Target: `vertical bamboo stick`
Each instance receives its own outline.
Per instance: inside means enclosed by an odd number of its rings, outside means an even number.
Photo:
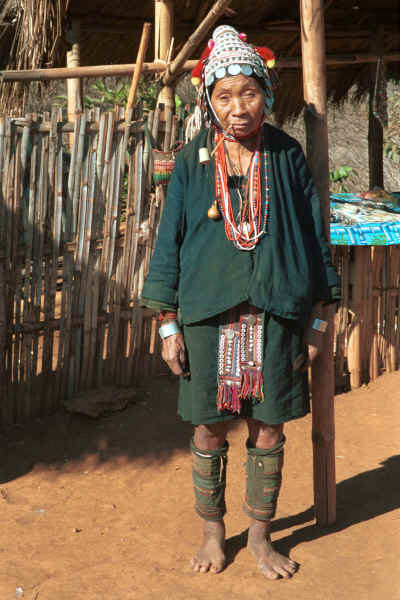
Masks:
[[[116,376],[116,371],[118,363],[118,350],[119,346],[122,287],[122,261],[123,253],[114,245],[113,257],[112,259],[115,265],[115,287],[111,311],[113,316],[111,329],[112,335],[110,342],[111,359],[110,364],[111,372],[114,379]],[[119,231],[121,208],[120,196],[122,187],[122,183],[125,170],[125,154],[127,142],[126,136],[121,136],[119,133],[116,158],[117,162],[114,198],[115,198],[113,221],[113,225],[115,229],[115,240]]]
[[[7,387],[5,363],[6,357],[6,282],[4,261],[0,258],[0,394],[3,399],[7,397]],[[6,412],[4,402],[1,403],[0,413],[1,423],[6,424]],[[2,247],[0,243],[0,251],[2,251]]]
[[[91,327],[90,346],[90,353],[88,373],[88,387],[92,387],[94,383],[94,376],[96,361],[97,331],[98,333],[98,308],[99,294],[100,272],[100,258],[97,254],[94,266],[92,283],[93,281],[92,300]]]
[[[324,8],[322,0],[300,0],[303,77],[304,93],[306,107],[307,153],[316,186],[319,192],[326,223],[327,233],[329,237],[329,167],[328,144],[324,21]],[[326,344],[312,371],[313,425],[314,465],[314,491],[317,521],[322,526],[334,523],[336,516],[336,493],[334,443],[334,410],[333,406],[334,388],[333,345],[333,310],[327,310],[326,317],[329,323],[326,334]]]
[[[379,351],[380,321],[381,291],[381,278],[383,259],[382,248],[377,246],[373,248],[373,304],[372,321],[373,333],[370,364],[370,378],[373,380],[377,378],[380,370]]]
[[[173,0],[155,0],[155,55],[154,62],[163,61],[167,62],[169,57],[171,47],[171,43],[173,39],[174,9],[174,4]],[[174,86],[168,85],[162,88],[159,95],[158,103],[163,104],[167,112],[173,113],[174,105]]]
[[[4,399],[7,393],[6,364],[6,348],[7,328],[6,305],[7,291],[5,262],[4,258],[0,258],[0,394]],[[3,255],[5,248],[5,208],[4,193],[3,189],[4,181],[3,173],[4,155],[5,117],[0,117],[0,209],[0,253]],[[1,403],[0,414],[1,422],[6,424],[6,408],[4,402]]]
[[[400,356],[399,358],[400,350],[400,317],[399,313],[400,309],[400,248],[397,247],[394,249],[396,253],[396,258],[398,266],[394,279],[394,288],[393,292],[394,296],[394,314],[395,312],[394,321],[394,358],[397,370],[400,366]]]
[[[336,345],[335,368],[335,381],[338,382],[343,380],[344,375],[346,351],[348,317],[349,307],[349,248],[345,246],[338,246],[337,251],[337,259],[340,251],[341,263],[341,301],[337,313],[337,317],[335,329],[336,333]]]
[[[21,323],[22,285],[22,266],[18,251],[21,242],[20,235],[22,228],[23,192],[23,180],[24,172],[21,159],[22,137],[13,127],[13,145],[15,148],[15,181],[14,192],[13,213],[12,217],[13,221],[11,256],[11,272],[8,279],[9,291],[10,315],[13,318],[9,324],[14,331],[13,335],[9,337],[9,354],[11,363],[12,373],[11,377],[13,382],[18,382],[19,377],[20,354],[22,333],[15,333],[15,330]],[[14,413],[17,419],[21,412],[18,403],[18,394],[13,398],[14,408]]]
[[[60,339],[59,356],[63,355],[63,366],[61,377],[60,399],[64,400],[71,397],[76,389],[77,377],[76,379],[77,367],[75,353],[80,350],[74,343],[71,347],[72,325],[72,316],[76,308],[76,296],[74,270],[74,255],[68,251],[63,256],[63,267],[62,306]],[[65,229],[65,241],[74,242],[77,227],[82,167],[82,162],[84,158],[86,119],[86,114],[77,115],[75,125],[68,184],[67,211]],[[79,279],[79,270],[78,275],[76,279]],[[72,169],[74,173],[70,174]]]
[[[73,386],[73,390],[76,394],[81,388],[81,380],[85,389],[86,370],[87,364],[84,364],[83,356],[85,349],[85,328],[87,325],[87,314],[85,310],[86,301],[90,305],[90,297],[88,297],[88,291],[90,288],[90,276],[87,262],[84,258],[86,247],[86,230],[88,219],[88,212],[90,212],[90,203],[88,199],[89,191],[89,169],[91,162],[90,133],[85,133],[82,166],[80,182],[78,219],[77,230],[75,239],[74,276],[73,317],[80,323],[73,331],[73,347],[75,351],[75,378]],[[89,111],[85,110],[86,123],[89,119]]]
[[[136,145],[135,158],[134,210],[135,217],[134,228],[134,233],[129,264],[129,280],[128,289],[132,291],[133,299],[131,344],[128,361],[128,372],[133,373],[133,361],[135,356],[138,360],[138,353],[140,348],[142,331],[142,309],[138,306],[139,302],[139,289],[137,265],[139,250],[139,228],[142,214],[143,194],[143,142],[141,141]],[[135,366],[135,375],[136,373],[136,364]]]
[[[362,382],[362,331],[364,323],[363,314],[363,306],[365,275],[365,263],[366,255],[369,251],[369,247],[357,246],[354,253],[354,260],[351,271],[352,295],[351,307],[353,315],[349,336],[348,347],[348,365],[350,373],[350,384],[352,389],[361,386]]]
[[[53,404],[53,399],[51,398],[52,390],[51,380],[53,367],[52,361],[54,334],[54,330],[49,329],[47,325],[54,316],[55,296],[55,273],[53,257],[46,256],[45,261],[45,272],[44,304],[43,311],[44,315],[43,356],[42,371],[44,384],[42,392],[42,400],[45,413],[50,412]],[[55,218],[54,202],[56,179],[57,134],[57,111],[54,109],[51,115],[50,128],[48,139],[49,150],[48,155],[48,169],[47,173],[48,185],[48,222],[46,225],[49,231],[53,231],[51,226],[54,222]]]
[[[387,338],[388,344],[386,362],[386,367],[389,372],[397,370],[396,341],[396,306],[395,301],[397,293],[397,275],[399,271],[399,250],[394,246],[390,248],[390,259],[389,280],[388,299],[387,322]]]
[[[26,226],[25,235],[25,261],[24,274],[23,297],[24,308],[23,309],[23,323],[33,321],[33,307],[34,284],[33,264],[34,260],[35,212],[36,185],[38,154],[38,133],[32,135],[31,140],[32,147],[30,159],[29,186],[28,211],[25,221]],[[27,418],[30,416],[32,394],[31,393],[31,379],[32,345],[33,337],[31,333],[24,332],[23,338],[22,357],[22,365],[24,381],[21,391],[23,394],[21,401],[23,413],[20,417]]]
[[[103,219],[104,223],[103,230],[103,244],[100,262],[100,290],[99,307],[101,312],[104,312],[107,302],[106,267],[109,239],[108,227],[110,206],[108,192],[110,165],[110,160],[113,142],[114,118],[114,113],[108,113],[105,131],[105,138],[103,156],[103,165],[100,188],[103,206],[105,206]],[[101,324],[99,328],[99,346],[97,354],[97,363],[96,376],[97,384],[100,388],[103,380],[104,352],[106,340],[106,324]]]
[[[67,81],[67,101],[68,121],[75,121],[77,113],[81,112],[83,108],[82,101],[82,81],[78,78],[73,79],[69,78]],[[80,66],[80,26],[78,21],[73,20],[71,28],[67,33],[67,40],[69,43],[70,48],[67,52],[66,58],[67,68],[74,68]],[[72,149],[73,135],[70,135],[70,147]]]
[[[53,303],[51,308],[53,316],[56,316],[57,304],[57,283],[62,231],[63,205],[63,154],[62,133],[58,129],[56,143],[56,167],[54,191],[54,208],[52,230],[52,273],[51,290]],[[61,339],[61,330],[54,334],[54,342],[52,351],[53,367],[56,371],[55,378],[55,384],[52,390],[52,396],[51,411],[60,405],[59,386],[63,366],[59,350],[62,346]],[[57,115],[57,121],[61,121],[62,115],[59,111]]]
[[[96,250],[91,251],[91,241],[96,227],[94,222],[95,208],[96,168],[97,154],[98,134],[91,138],[91,148],[90,157],[88,163],[88,174],[87,215],[85,225],[85,235],[83,252],[82,257],[83,263],[84,277],[87,281],[86,290],[85,295],[81,289],[81,310],[84,311],[84,335],[83,354],[81,374],[81,389],[86,389],[92,385],[92,380],[93,368],[91,368],[91,357],[94,359],[92,352],[93,342],[92,343],[93,327],[93,306],[95,306],[97,312],[97,297],[94,297],[97,291],[96,283],[98,279],[97,274],[94,270],[97,264]]]
[[[5,207],[4,215],[5,219],[2,237],[4,244],[4,267],[6,283],[6,311],[5,324],[13,325],[14,317],[14,311],[13,300],[14,290],[12,289],[13,275],[13,271],[15,267],[12,263],[12,234],[14,223],[13,214],[14,192],[15,157],[12,146],[12,129],[11,120],[7,118],[5,121],[4,140],[4,154],[2,178],[3,196]],[[11,327],[7,326],[6,331],[7,363],[6,372],[7,381],[11,381],[13,369],[13,342],[12,338]],[[16,421],[17,415],[14,395],[12,393],[3,399],[3,410],[5,415],[6,423],[12,423]]]
[[[373,286],[372,247],[366,247],[365,251],[364,274],[363,284],[365,297],[364,300],[364,321],[362,345],[362,382],[369,382],[369,368],[373,333],[371,325],[373,310]]]

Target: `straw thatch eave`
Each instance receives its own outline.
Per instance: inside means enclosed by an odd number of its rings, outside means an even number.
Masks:
[[[130,0],[114,0],[112,4],[103,0],[33,0],[2,0],[3,36],[0,40],[0,56],[8,57],[2,68],[13,69],[65,66],[65,54],[67,46],[67,32],[73,20],[80,23],[80,53],[82,65],[129,63],[135,60],[143,21],[154,21],[154,1],[134,2]],[[356,54],[371,52],[379,27],[383,28],[382,44],[385,53],[400,53],[400,0],[327,0],[325,4],[326,50],[328,55]],[[268,44],[279,58],[301,56],[299,2],[295,0],[254,0],[250,3],[244,3],[240,0],[232,0],[230,12],[220,20],[247,32],[250,40],[256,44]],[[371,66],[356,64],[339,67],[335,65],[328,66],[328,92],[334,103],[340,103],[355,86],[359,97],[369,91]],[[212,5],[212,0],[175,0],[175,52],[180,48]],[[276,106],[279,120],[297,115],[303,106],[301,70],[297,69],[285,69],[280,72],[283,90],[289,90],[287,94],[279,94]],[[2,84],[1,100],[20,104],[24,97],[17,99],[23,88],[19,85]],[[388,63],[388,78],[400,80],[400,63]],[[146,60],[153,60],[152,43]],[[10,48],[11,30],[14,35],[14,44]]]

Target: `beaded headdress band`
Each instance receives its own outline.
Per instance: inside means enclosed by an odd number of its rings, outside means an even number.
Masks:
[[[211,112],[210,116],[215,120],[215,116],[210,99],[210,89],[214,82],[227,76],[233,76],[241,74],[248,76],[256,76],[263,83],[265,95],[265,110],[266,114],[270,113],[273,105],[273,85],[271,79],[277,78],[272,72],[275,62],[275,55],[268,47],[254,47],[246,41],[246,35],[238,32],[231,26],[223,25],[216,28],[199,62],[192,72],[192,82],[198,89],[201,103],[206,112]]]

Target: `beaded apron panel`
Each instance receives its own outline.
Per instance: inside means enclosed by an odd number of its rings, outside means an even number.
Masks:
[[[264,341],[264,313],[258,309],[247,303],[229,311],[229,322],[219,326],[218,373],[218,382],[217,405],[219,410],[226,410],[240,414],[244,400],[252,400],[263,401],[264,397],[263,391],[262,364]]]

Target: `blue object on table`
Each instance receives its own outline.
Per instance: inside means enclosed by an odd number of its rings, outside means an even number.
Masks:
[[[330,226],[331,244],[336,245],[350,245],[354,246],[363,245],[391,245],[400,244],[400,207],[395,204],[389,202],[385,202],[385,206],[391,211],[392,218],[386,222],[373,222],[373,215],[374,209],[370,210],[371,215],[367,222],[363,223],[348,225],[340,223],[331,222]],[[331,194],[331,209],[337,208],[337,202],[354,204],[362,206],[363,200],[356,194]],[[393,193],[392,195],[400,199],[400,193]],[[398,213],[398,220],[393,218],[393,213]],[[368,207],[364,207],[362,211],[368,211]]]

